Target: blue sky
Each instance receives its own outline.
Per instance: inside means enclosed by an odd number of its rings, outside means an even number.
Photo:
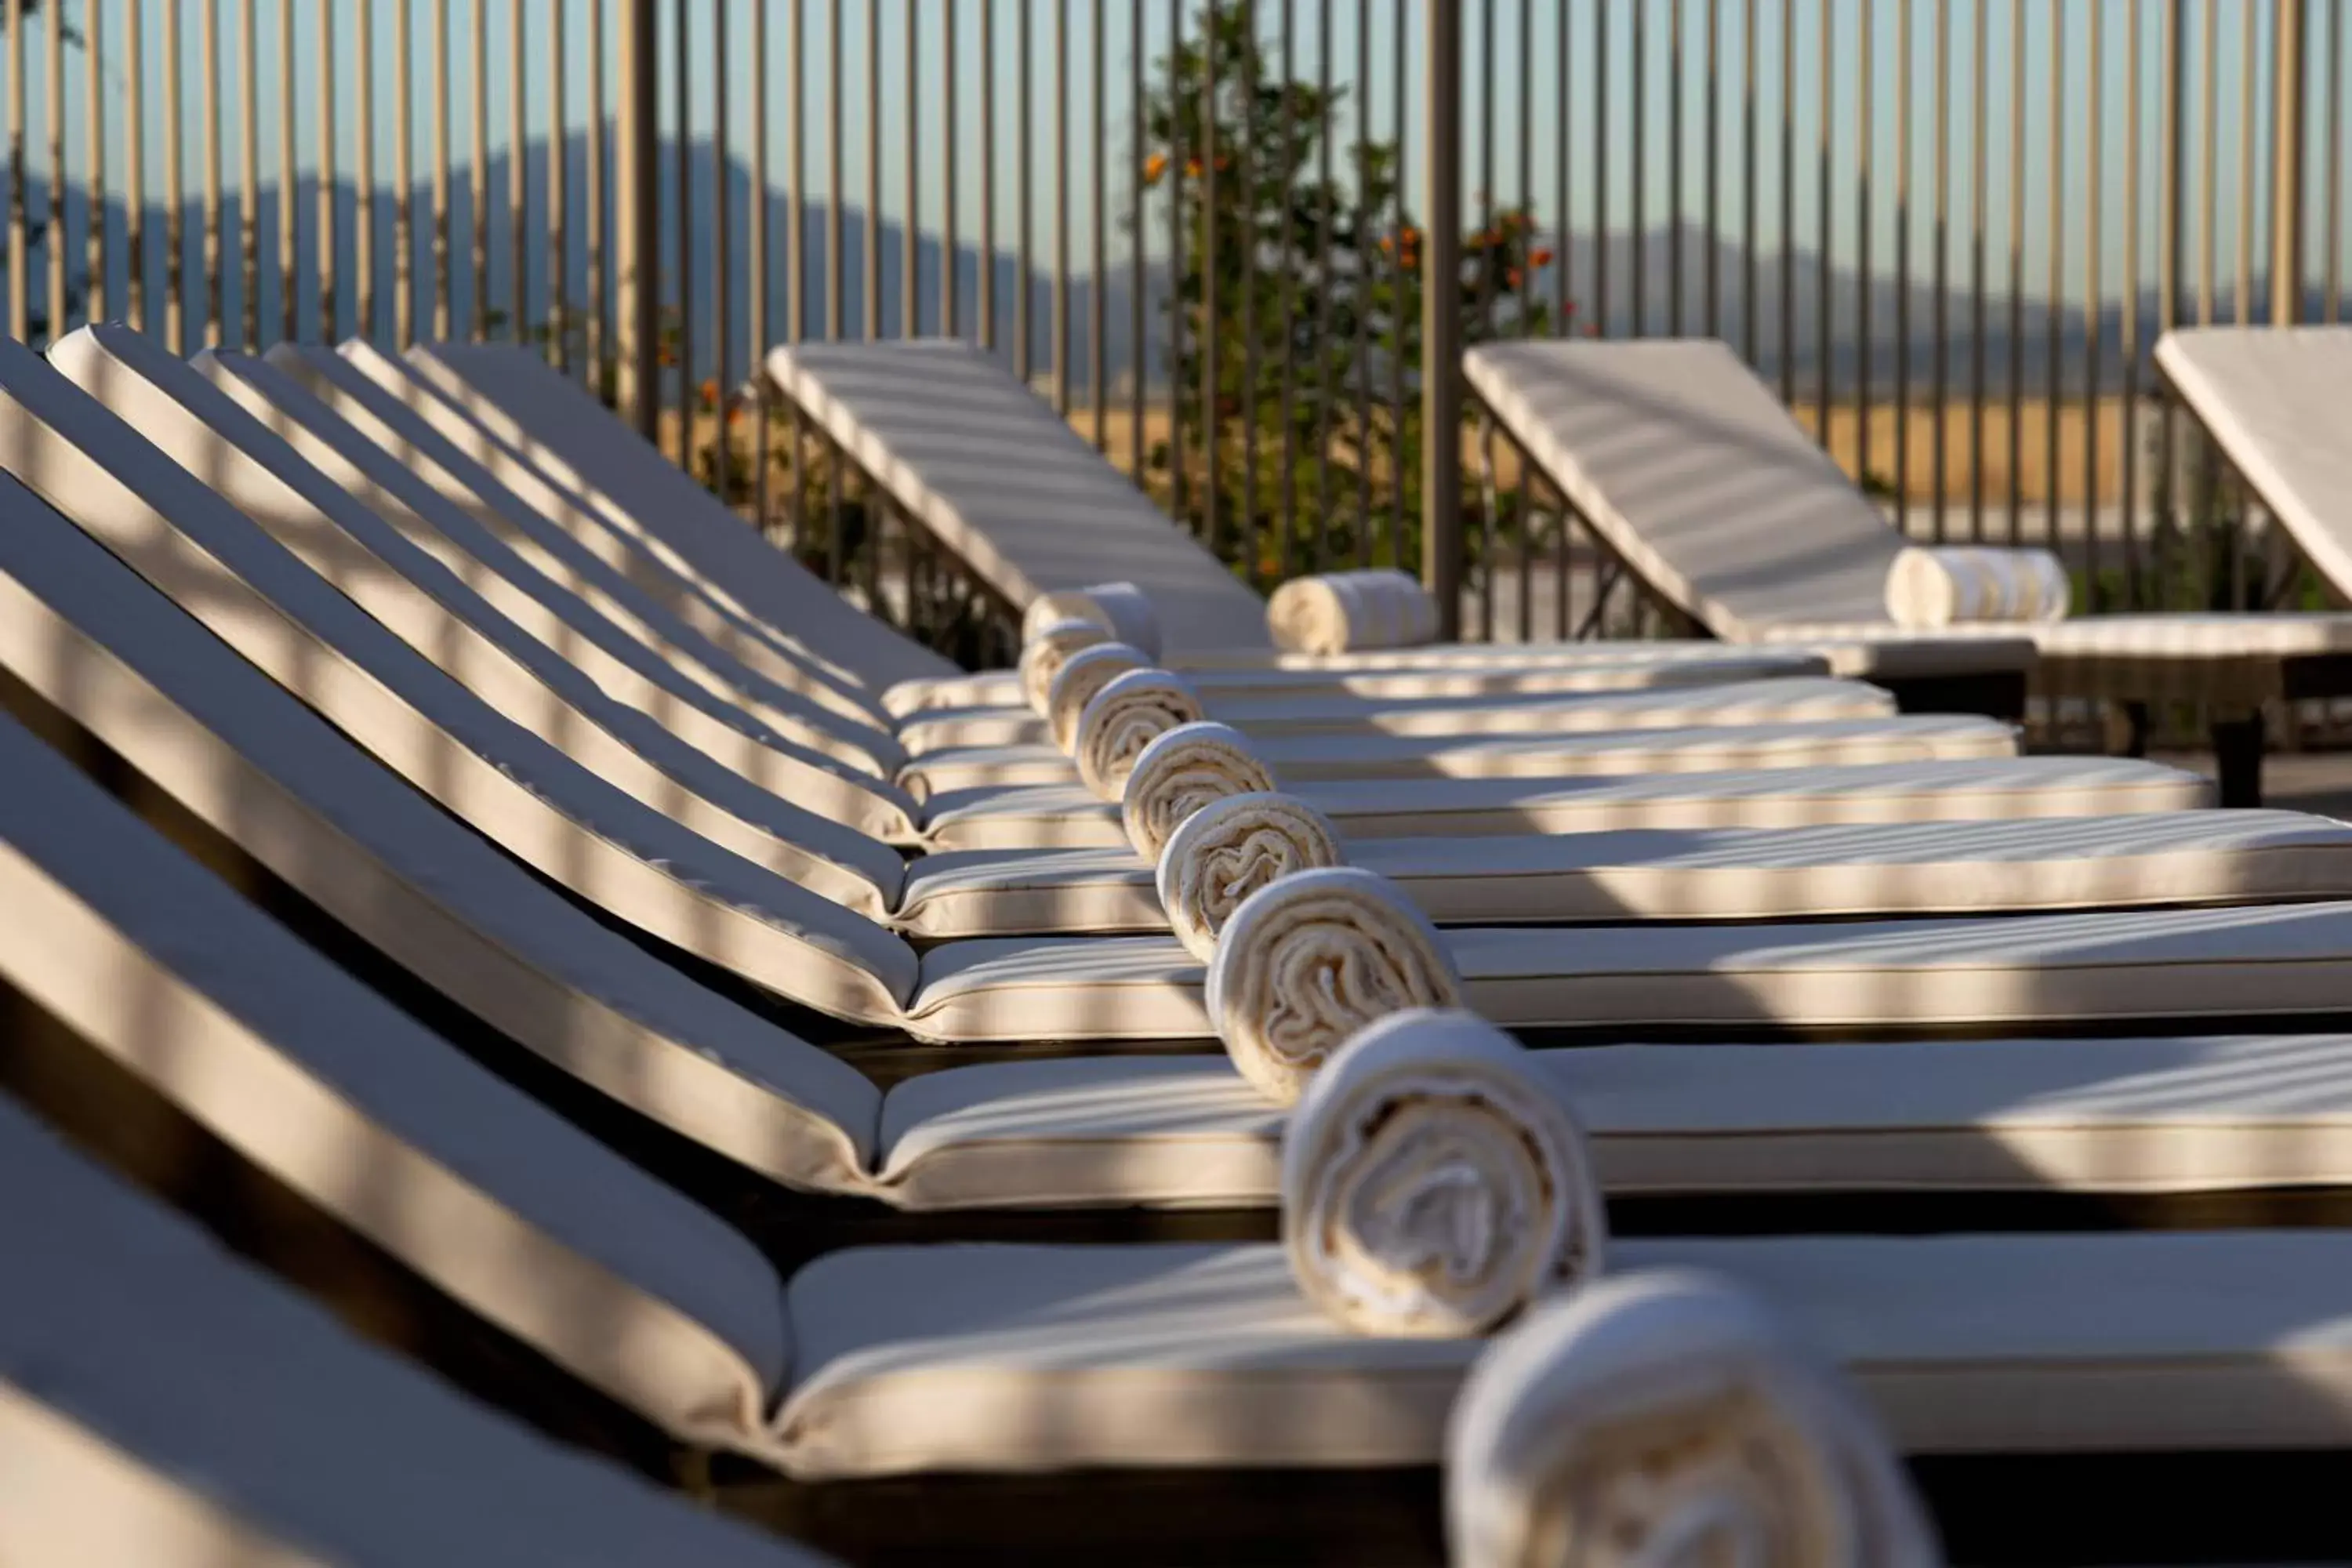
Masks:
[[[1979,107],[1969,71],[1981,3],[1986,33],[1987,237],[1998,278],[2007,264],[2015,75],[2023,71],[2023,251],[2030,290],[2047,289],[2053,205],[2063,216],[2063,291],[2082,298],[2088,219],[2098,216],[2103,294],[2121,286],[2129,16],[2139,13],[2140,277],[2155,277],[2162,0],[1915,0],[1912,44],[1914,273],[1926,277],[1933,174],[1937,16],[1948,17],[1951,256],[1962,267],[1974,190],[1969,164]],[[1573,227],[1623,229],[1633,215],[1632,39],[1643,17],[1650,80],[1643,162],[1650,226],[1667,218],[1667,72],[1675,0],[1495,0],[1491,57],[1480,0],[1465,0],[1473,188],[1488,114],[1502,130],[1494,150],[1495,187],[1507,199],[1530,188],[1549,226],[1565,157]],[[1871,248],[1875,268],[1892,268],[1896,218],[1896,98],[1904,85],[1895,0],[1873,4],[1868,71],[1862,52],[1865,0],[1719,0],[1721,208],[1735,237],[1741,206],[1740,85],[1747,16],[1758,15],[1760,242],[1780,245],[1782,15],[1794,9],[1796,179],[1791,193],[1796,243],[1816,243],[1822,114],[1831,116],[1835,259],[1853,265],[1862,233],[1854,209],[1864,79],[1874,100]],[[962,196],[958,236],[968,245],[978,233],[978,70],[984,0],[954,0],[961,135],[940,136],[948,0],[808,0],[805,194],[826,196],[829,21],[839,16],[849,119],[841,126],[847,203],[862,205],[869,158],[864,102],[870,5],[878,5],[883,49],[882,210],[904,220],[906,40],[916,42],[921,226],[937,234],[943,163],[952,144]],[[1091,220],[1094,29],[1103,29],[1113,205],[1125,202],[1132,0],[1033,0],[1031,153],[1034,253],[1052,256],[1053,113],[1065,105],[1070,123],[1073,264],[1086,267]],[[278,178],[279,31],[285,5],[296,5],[294,123],[300,167],[317,166],[318,26],[331,16],[339,37],[337,171],[350,179],[359,153],[360,0],[214,0],[220,20],[219,138],[227,182],[236,183],[245,88],[239,24],[249,12],[257,36],[257,160],[265,184]],[[2258,17],[2252,63],[2266,82],[2271,5],[2202,0],[2189,6],[2189,232],[2198,233],[2203,70],[2210,59],[2218,112],[2212,131],[2215,287],[2228,294],[2242,220],[2251,225],[2259,269],[2269,229],[2263,189],[2241,205],[2245,15]],[[392,178],[396,26],[413,25],[413,161],[420,181],[432,162],[433,0],[372,0],[376,178]],[[1418,82],[1422,0],[1332,0],[1335,76],[1353,79],[1360,42],[1369,45],[1372,84],[1356,99],[1382,137],[1394,133],[1398,14],[1409,17],[1405,66]],[[753,133],[750,31],[756,0],[693,0],[688,123],[702,138],[714,132],[712,16],[728,18],[729,139],[743,159]],[[523,0],[526,136],[550,131],[551,17],[562,7],[567,127],[587,124],[591,6],[613,0]],[[1016,18],[1025,0],[996,0],[998,242],[1008,250],[1017,184]],[[108,182],[119,194],[124,171],[125,0],[68,0],[69,19],[98,7],[106,107]],[[1684,0],[1685,218],[1701,220],[1706,0]],[[182,21],[185,187],[192,200],[203,188],[203,4],[187,0]],[[162,197],[165,0],[147,0],[143,69],[148,198]],[[452,157],[471,159],[474,0],[448,0]],[[486,110],[493,153],[509,141],[511,0],[479,0],[489,45]],[[770,175],[781,187],[786,173],[787,5],[769,0]],[[47,65],[38,16],[23,60],[31,166],[46,167]],[[84,57],[67,54],[68,174],[86,168]],[[1318,73],[1317,0],[1296,0],[1301,75]],[[1612,45],[1604,124],[1594,88],[1594,26],[1606,4]],[[1172,0],[1143,0],[1150,59],[1164,53]],[[2335,7],[2311,6],[2314,57],[2352,54],[2327,28]],[[2315,90],[2308,137],[2315,186],[2324,175],[2325,103]],[[1594,150],[1607,142],[1611,208],[1593,212]],[[2095,181],[2084,155],[2095,88],[2104,162]],[[1066,20],[1070,74],[1055,75],[1055,16]],[[1257,0],[1260,30],[1276,40],[1284,0]],[[2053,193],[2047,148],[2054,122],[2064,142]],[[1565,94],[1555,67],[1563,26],[1572,58]],[[2269,129],[2265,91],[2255,165],[2264,168]],[[1529,158],[1520,161],[1522,111],[1533,110]],[[1532,59],[1532,91],[1521,100],[1518,61]],[[674,116],[676,84],[665,68],[665,119]],[[2310,266],[2321,265],[2315,195]],[[1568,107],[1566,144],[1557,135],[1563,96]],[[1824,78],[1821,29],[1833,40]],[[2090,65],[2095,13],[2100,66]]]

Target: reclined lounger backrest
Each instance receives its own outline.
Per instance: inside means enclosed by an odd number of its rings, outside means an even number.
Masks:
[[[743,1237],[475,1064],[253,908],[11,720],[0,723],[0,972],[28,1000],[286,1184],[491,1321],[685,1441],[739,1442],[784,1385],[791,1355],[779,1280]]]
[[[960,673],[951,662],[863,612],[778,549],[608,411],[536,357],[508,345],[416,345],[400,361],[354,341],[341,350],[353,363],[415,407],[462,413],[480,436],[587,498],[615,526],[691,572],[708,587],[729,597],[813,658],[846,669],[860,679],[877,710],[881,693],[894,683]]]
[[[853,1186],[871,1162],[881,1096],[847,1065],[701,986],[579,910],[399,780],[12,479],[0,478],[0,668],[114,752],[194,816],[429,986],[490,1027],[654,1120],[785,1183],[828,1191]]]
[[[1726,640],[1744,640],[1772,623],[1885,624],[1886,574],[1905,542],[1727,345],[1715,340],[1561,341],[1479,344],[1464,356],[1466,379],[1501,426],[1521,444],[1615,554],[1667,600]]]
[[[8,1099],[0,1096],[0,1188],[41,1198],[0,1205],[0,1253],[10,1284],[0,1295],[0,1558],[22,1563],[138,1563],[143,1568],[203,1568],[227,1563],[371,1563],[388,1568],[504,1568],[518,1562],[558,1562],[582,1568],[751,1568],[816,1563],[814,1555],[726,1521],[617,1468],[564,1450],[377,1350],[73,1151]]]
[[[1011,604],[1024,609],[1041,594],[1128,579],[1147,586],[1171,659],[1195,653],[1271,648],[1264,601],[1181,530],[997,362],[961,341],[817,343],[776,348],[767,358],[768,372],[793,399],[903,507]]]

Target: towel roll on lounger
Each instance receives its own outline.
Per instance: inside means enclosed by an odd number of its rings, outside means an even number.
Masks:
[[[1319,811],[1297,797],[1272,792],[1254,792],[1216,799],[1188,816],[1170,837],[1157,868],[1156,887],[1171,929],[1187,950],[1204,962],[1213,961],[1221,934],[1241,905],[1261,888],[1295,873],[1343,864],[1336,831]]]
[[[1241,1074],[1263,1093],[1284,1104],[1296,1102],[1307,1081],[1334,1050],[1364,1027],[1399,1010],[1462,1005],[1463,984],[1437,931],[1423,913],[1389,879],[1358,868],[1309,869],[1280,879],[1249,896],[1228,921],[1209,966],[1204,998],[1209,1019]]]
[[[1085,619],[1096,622],[1118,640],[1141,648],[1154,660],[1160,657],[1162,643],[1158,616],[1150,598],[1141,587],[1128,582],[1113,582],[1076,590],[1055,591],[1037,595],[1024,613],[1023,640],[1031,641],[1048,626],[1066,619]]]
[[[1283,650],[1327,656],[1366,649],[1419,646],[1434,641],[1437,632],[1436,605],[1414,577],[1394,569],[1367,569],[1319,574],[1293,580],[1277,588],[1268,602],[1267,623],[1272,640]]]
[[[1304,1295],[1337,1321],[1357,1331],[1387,1337],[1463,1338],[1486,1333],[1547,1295],[1595,1279],[1603,1267],[1607,1223],[1585,1136],[1559,1096],[1538,1080],[1531,1054],[1498,1028],[1466,1012],[1412,1010],[1385,1017],[1346,1042],[1308,1085],[1284,1133],[1281,1227],[1289,1267]]]
[[[1042,710],[1056,747],[1066,754],[1074,749],[1078,721],[1090,700],[1113,679],[1129,671],[1152,668],[1151,659],[1135,646],[1106,640],[1079,649],[1067,657],[1049,684]]]
[[[1908,627],[1937,627],[1966,622],[2053,624],[2064,620],[2071,610],[2071,582],[2063,562],[2050,551],[1970,546],[1909,546],[1899,552],[1888,569],[1885,600],[1889,617]]]
[[[1272,791],[1276,787],[1272,773],[1237,730],[1213,721],[1181,725],[1152,741],[1139,755],[1121,792],[1121,820],[1129,843],[1147,862],[1158,863],[1171,836],[1195,813],[1213,802],[1237,795]]]
[[[1087,703],[1076,723],[1071,752],[1083,784],[1100,800],[1119,801],[1125,783],[1145,747],[1160,735],[1182,724],[1200,721],[1204,716],[1198,696],[1189,683],[1164,669],[1133,669],[1114,678]]]
[[[1448,1561],[1455,1568],[1516,1568],[1537,1562],[1628,1564],[1712,1561],[1765,1568],[1931,1568],[1942,1560],[1934,1534],[1885,1433],[1843,1378],[1803,1348],[1757,1298],[1722,1278],[1696,1269],[1662,1268],[1614,1278],[1539,1308],[1494,1342],[1471,1370],[1449,1418],[1444,1483]]]
[[[1093,619],[1071,618],[1050,623],[1025,641],[1016,666],[1020,687],[1027,705],[1041,717],[1047,713],[1051,685],[1071,656],[1086,648],[1112,641],[1111,635]]]

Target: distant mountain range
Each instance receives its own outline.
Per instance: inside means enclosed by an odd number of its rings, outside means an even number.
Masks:
[[[1162,262],[1142,280],[1145,339],[1139,356],[1131,334],[1137,280],[1116,258],[1101,279],[1090,276],[1091,231],[1069,236],[1069,371],[1074,395],[1089,395],[1090,331],[1098,289],[1106,320],[1106,379],[1122,388],[1139,364],[1149,384],[1161,380],[1160,324],[1169,282]],[[1822,263],[1811,251],[1759,256],[1755,274],[1758,364],[1770,379],[1781,375],[1780,299],[1791,297],[1789,369],[1802,395],[1821,375]],[[2023,387],[2037,393],[2052,379],[2050,331],[2058,332],[2057,378],[2073,391],[2093,363],[2110,390],[2120,377],[2125,304],[2109,300],[2098,312],[2095,343],[2086,342],[2084,311],[2028,297],[2021,305]],[[1827,364],[1836,390],[1852,391],[1866,363],[1874,386],[1889,385],[1896,369],[1899,280],[1880,271],[1867,282],[1871,331],[1866,353],[1857,326],[1865,284],[1849,267],[1832,267],[1827,288],[1832,326]],[[696,246],[690,279],[695,375],[713,372],[712,233],[720,170],[707,143],[691,148],[688,203]],[[1668,330],[1668,272],[1676,230],[1607,237],[1609,330],[1630,331],[1636,258],[1648,268],[1646,321],[1654,333]],[[1001,220],[994,263],[984,267],[967,213],[953,258],[963,334],[975,333],[982,271],[991,277],[1000,346],[1013,342],[1021,291],[1017,255]],[[751,364],[748,224],[753,194],[747,166],[730,159],[723,174],[733,229],[729,262],[730,369],[740,377]],[[1042,377],[1052,363],[1053,247],[1048,202],[1037,198],[1027,310],[1033,370]],[[451,317],[462,331],[475,317],[469,168],[451,171]],[[1946,363],[1955,390],[1968,386],[1975,359],[1965,249],[1956,244],[1948,269]],[[800,216],[806,319],[811,335],[824,336],[827,319],[827,207],[804,202]],[[316,184],[297,184],[297,319],[304,336],[319,336]],[[265,184],[255,195],[261,279],[257,300],[265,342],[281,334],[284,313],[277,275],[278,187]],[[1935,362],[1936,301],[1924,246],[1914,250],[1907,334],[1914,387],[1926,385]],[[489,164],[488,301],[495,311],[511,309],[513,258],[503,204],[509,166],[502,156]],[[567,299],[576,310],[587,296],[584,151],[576,138],[567,152]],[[853,336],[864,324],[866,229],[862,209],[843,205],[841,320]],[[331,262],[347,331],[358,300],[355,231],[361,195],[347,180],[335,187],[337,246]],[[2005,257],[1987,258],[1987,382],[2005,394],[2009,384],[2011,309],[2001,295]],[[223,314],[227,342],[242,338],[241,201],[234,190],[224,197]],[[901,225],[880,225],[878,314],[883,336],[899,336],[906,244]],[[202,252],[202,205],[192,197],[181,208],[190,340],[200,341],[208,292]],[[379,186],[375,202],[374,291],[380,323],[389,326],[395,274],[394,192]],[[1736,243],[1720,238],[1714,250],[1724,305],[1716,331],[1745,346],[1744,259]],[[1682,226],[1683,329],[1703,330],[1706,237],[1697,225]],[[922,232],[913,247],[921,331],[936,331],[945,250],[935,233]],[[784,249],[793,213],[783,195],[771,188],[770,335],[781,338],[785,319]],[[544,220],[534,212],[524,237],[530,263],[523,308],[531,321],[546,321],[552,302]],[[1601,247],[1591,235],[1551,240],[1590,321]],[[415,286],[429,293],[436,279],[429,184],[419,181],[411,193]],[[160,321],[167,208],[151,200],[143,209],[152,321]],[[109,313],[124,313],[127,258],[120,190],[110,193]],[[677,188],[667,182],[663,222],[665,293],[677,301]],[[79,279],[87,193],[68,187],[69,270]],[[2135,301],[2142,354],[2152,345],[2158,314],[2152,289]],[[551,162],[544,142],[527,148],[529,187],[543,191]],[[37,177],[27,179],[27,209],[37,221],[48,214],[48,187]],[[34,250],[35,317],[46,304],[44,248]],[[2268,281],[2256,279],[2256,310],[2268,318]],[[1545,268],[1534,286],[1549,299],[1555,273]],[[428,302],[418,307],[417,331],[431,330]],[[675,169],[675,146],[665,148],[660,167]]]

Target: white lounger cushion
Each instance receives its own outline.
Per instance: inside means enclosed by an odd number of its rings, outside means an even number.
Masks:
[[[914,978],[914,955],[898,938],[868,920],[725,851],[615,789],[483,704],[26,349],[0,342],[0,465],[104,542],[229,643],[363,743],[381,761],[544,874],[640,927],[809,1005],[863,1021],[891,1023]]]
[[[2212,785],[2199,774],[2140,760],[2059,755],[1700,773],[1626,773],[1548,779],[1325,781],[1291,790],[1321,811],[1349,838],[1592,832],[1623,828],[1790,827],[1820,824],[2095,816],[2195,809],[2211,804]],[[1074,785],[963,793],[933,801],[929,838],[935,850],[1128,847],[1118,808]]]
[[[1889,715],[1773,721],[1760,719],[1691,727],[1633,728],[1522,736],[1397,737],[1349,735],[1262,738],[1253,747],[1286,784],[1348,779],[1527,777],[1604,773],[1654,773],[2014,756],[2017,734],[2009,724],[1969,715]],[[926,801],[971,790],[1026,788],[1070,782],[1077,772],[1068,760],[1045,746],[951,750],[915,763],[900,776],[909,792]]]
[[[1874,687],[1817,676],[1618,689],[1402,698],[1367,697],[1343,692],[1297,692],[1204,701],[1209,717],[1276,742],[1292,736],[1373,734],[1433,738],[1533,732],[1558,733],[1607,730],[1889,715],[1897,710],[1892,697]],[[920,721],[904,727],[900,738],[912,760],[953,747],[1049,746],[1054,738],[1045,719],[985,716]]]
[[[1545,1050],[1536,1056],[1591,1139],[1603,1186],[1618,1194],[1832,1191],[2084,1191],[2168,1194],[2352,1183],[2352,1037],[2329,1035],[1794,1044],[1629,1045]],[[883,1111],[884,1178],[895,1202],[918,1209],[1132,1204],[1170,1206],[1268,1207],[1276,1202],[1284,1113],[1219,1058],[1094,1058],[986,1064],[910,1079],[891,1090]]]
[[[569,1452],[362,1341],[325,1313],[228,1254],[217,1242],[71,1152],[15,1105],[0,1098],[0,1186],[40,1200],[0,1205],[0,1247],[11,1284],[0,1296],[0,1556],[10,1563],[191,1568],[201,1565],[371,1563],[385,1568],[504,1568],[526,1561],[594,1568],[816,1564],[814,1555],[719,1518],[614,1466]]]
[[[1627,920],[1755,920],[1923,912],[2000,912],[2352,897],[2352,827],[2327,818],[2289,812],[2217,811],[2102,818],[1681,830],[1634,829],[1555,836],[1366,839],[1345,849],[1346,862],[1389,876],[1439,924],[1580,924]],[[925,940],[1028,933],[1164,931],[1170,927],[1150,867],[1130,849],[940,854],[914,863],[896,924]]]
[[[808,1478],[1101,1465],[1381,1467],[1435,1463],[1454,1389],[1484,1342],[1350,1336],[1305,1303],[1276,1246],[1122,1247],[880,1247],[835,1254],[804,1268],[790,1285],[791,1318],[804,1368],[776,1419],[787,1469]],[[1752,1288],[1851,1377],[1906,1452],[2185,1450],[2341,1446],[2352,1437],[2352,1236],[2326,1232],[1619,1241],[1611,1268],[1704,1267]]]
[[[0,722],[0,966],[19,991],[295,1190],[406,1261],[455,1297],[677,1434],[715,1442],[743,1426],[784,1378],[791,1352],[771,1271],[747,1241],[470,1061],[249,905],[12,721]]]
[[[2352,996],[2352,902],[2283,906],[1807,924],[1453,929],[1445,937],[1470,1008],[1507,1027],[1607,1029],[1622,1034],[1653,1026],[1866,1028],[2011,1027],[2139,1020],[2340,1015]],[[1213,1033],[1202,1004],[1203,968],[1172,937],[972,940],[931,950],[923,960],[923,981],[904,1026],[919,1037],[975,1043],[987,1040],[1210,1038]]]

